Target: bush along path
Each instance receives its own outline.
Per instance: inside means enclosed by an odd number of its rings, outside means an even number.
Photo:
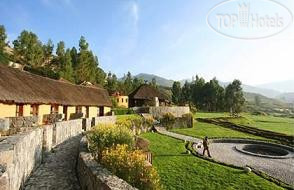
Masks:
[[[256,174],[263,173],[271,177],[265,179],[278,179],[273,181],[279,185],[284,184],[285,187],[292,189],[294,185],[294,158],[284,159],[272,159],[252,156],[237,152],[234,147],[238,144],[232,143],[213,143],[209,145],[212,159],[207,158],[202,156],[202,149],[203,148],[199,149],[195,146],[193,146],[193,150],[190,149],[191,152],[195,151],[196,155],[211,161],[233,167],[242,168],[248,166],[254,169]],[[178,139],[190,142],[198,143],[203,140],[196,138],[167,131],[161,127],[157,127],[156,129],[158,133],[172,137]]]
[[[76,190],[80,189],[80,188],[76,174],[76,164],[79,148],[79,144],[81,139],[81,135],[79,136],[73,137],[61,144],[54,148],[50,154],[46,156],[42,164],[36,169],[28,180],[25,184],[25,190],[53,189],[72,190]]]

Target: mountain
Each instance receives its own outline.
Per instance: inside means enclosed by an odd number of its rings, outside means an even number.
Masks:
[[[286,93],[280,94],[277,98],[286,102],[290,103],[294,103],[294,92],[290,93]]]
[[[174,81],[172,80],[166,79],[162,77],[156,75],[143,73],[141,73],[137,75],[134,77],[142,79],[145,81],[145,80],[149,82],[151,82],[153,78],[155,78],[158,85],[162,86],[171,87],[172,87]]]
[[[275,82],[263,84],[256,86],[262,88],[272,89],[282,92],[294,92],[294,80],[289,80],[285,81]]]
[[[280,92],[275,90],[263,88],[261,88],[249,85],[243,84],[242,85],[243,91],[245,92],[259,94],[265,96],[269,98],[274,98],[281,94]],[[223,82],[219,81],[220,85],[225,86],[226,86],[230,83],[228,82]]]
[[[287,91],[292,92],[290,91],[294,92],[294,81],[287,81],[283,81],[285,82],[270,83],[262,85],[255,86],[249,85],[244,84],[242,85],[244,92],[259,94],[263,96],[265,96],[269,98],[275,98],[279,99],[283,101],[284,100],[290,103],[294,101],[293,93],[287,93],[283,94],[277,89],[288,89]],[[157,75],[142,73],[139,74],[134,77],[140,78],[149,82],[154,78],[155,78],[158,85],[162,86],[171,87],[174,81],[169,79],[166,79]],[[220,85],[225,86],[226,86],[230,83],[229,82],[225,82],[219,81]],[[185,81],[191,82],[191,79],[185,79],[180,81],[182,85],[186,82]],[[269,86],[274,87],[276,88],[268,88],[266,87],[271,87]],[[280,86],[282,88],[279,88],[279,84]],[[292,82],[293,82],[293,86],[292,83]]]

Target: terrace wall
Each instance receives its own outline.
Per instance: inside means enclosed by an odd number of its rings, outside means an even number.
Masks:
[[[157,118],[161,118],[164,114],[169,113],[170,113],[176,117],[182,117],[182,115],[190,113],[190,108],[185,106],[179,106],[171,107],[165,106],[161,106],[159,107],[151,107],[149,108],[149,112],[153,117]]]
[[[40,165],[44,156],[52,150],[52,148],[62,143],[66,140],[79,134],[83,132],[82,125],[82,119],[73,120],[60,122],[50,125],[41,126],[32,128],[31,127],[29,131],[17,134],[12,136],[0,137],[0,190],[17,190],[21,189],[24,183],[28,178],[33,170]],[[98,123],[103,121],[104,122],[116,122],[114,117],[108,118],[104,117],[100,119],[96,119]],[[92,125],[89,118],[87,130],[90,129],[89,125]]]

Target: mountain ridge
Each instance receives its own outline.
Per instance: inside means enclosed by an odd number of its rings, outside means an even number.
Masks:
[[[277,83],[281,84],[283,82],[274,82],[272,83],[268,83],[264,85],[258,85],[256,86],[244,84],[242,85],[244,92],[259,94],[265,96],[269,98],[273,98],[278,99],[282,101],[290,102],[290,103],[294,102],[294,89],[293,90],[293,92],[285,93],[282,92],[275,89],[273,89],[262,87],[264,86]],[[157,84],[162,85],[160,86],[172,87],[172,85],[175,80],[167,79],[154,74],[142,73],[137,74],[133,77],[136,77],[145,80],[143,81],[151,82],[152,78],[156,79]],[[186,81],[191,82],[191,79],[182,79],[184,80],[180,80],[181,84],[183,85]],[[229,84],[229,82],[225,82],[219,81],[220,85],[225,86]],[[292,82],[292,79],[288,81]],[[293,84],[293,88],[294,88],[294,82]],[[292,91],[292,88],[288,88],[291,89]]]

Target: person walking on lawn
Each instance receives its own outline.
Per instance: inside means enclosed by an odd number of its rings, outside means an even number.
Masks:
[[[206,149],[207,151],[208,155],[211,159],[211,155],[210,154],[208,145],[209,145],[208,141],[208,137],[206,136],[203,140],[203,157],[205,154]]]

